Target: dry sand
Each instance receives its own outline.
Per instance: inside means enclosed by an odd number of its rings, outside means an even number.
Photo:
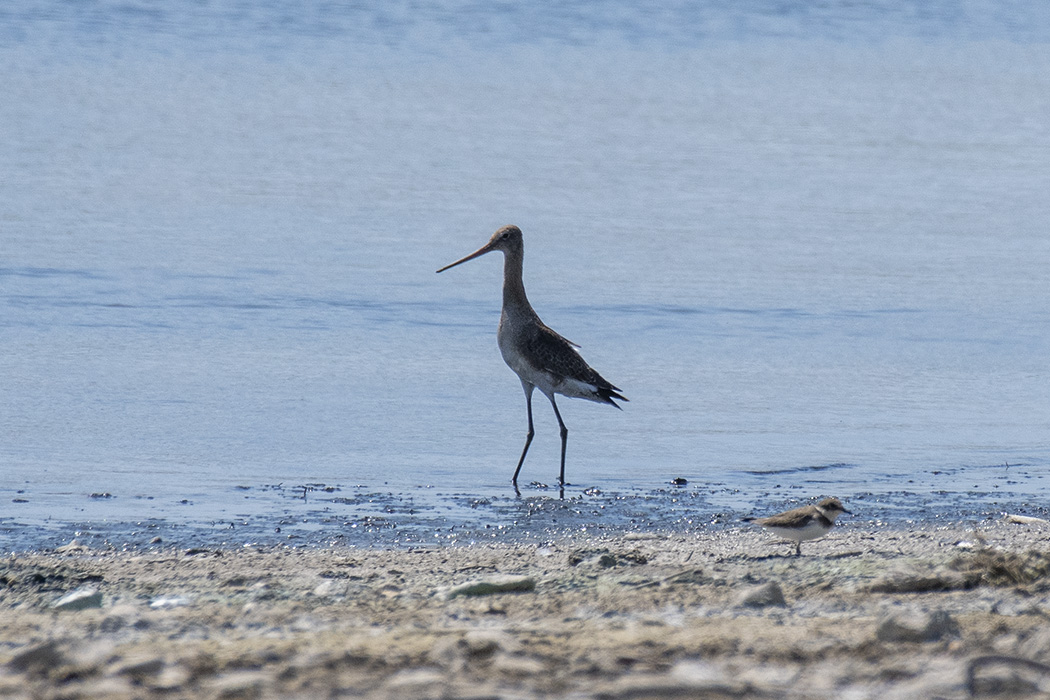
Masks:
[[[58,551],[8,556],[0,567],[0,698],[284,698],[297,697],[434,698],[938,698],[1047,696],[1050,684],[1050,527],[1044,522],[989,521],[955,526],[881,527],[877,524],[848,524],[821,540],[803,544],[803,557],[790,556],[794,547],[750,526],[668,535],[578,536],[537,545],[493,544],[407,550],[245,548],[233,550],[169,550],[160,542],[147,552],[88,551],[73,544]]]

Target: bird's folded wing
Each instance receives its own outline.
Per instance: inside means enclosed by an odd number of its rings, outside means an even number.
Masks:
[[[526,340],[528,356],[538,363],[537,369],[544,371],[559,377],[574,379],[600,387],[614,388],[593,369],[586,362],[576,350],[573,343],[548,327],[542,325],[536,327]]]

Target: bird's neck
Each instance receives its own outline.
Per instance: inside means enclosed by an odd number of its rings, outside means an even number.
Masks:
[[[531,306],[527,299],[523,282],[523,255],[519,252],[507,251],[504,257],[503,304],[504,308],[527,308],[531,310]]]
[[[838,512],[830,511],[818,507],[818,510],[822,516],[823,516],[832,523],[835,522],[839,514]]]

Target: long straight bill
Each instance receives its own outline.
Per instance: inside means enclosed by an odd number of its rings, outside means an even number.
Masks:
[[[490,243],[471,254],[463,258],[441,268],[435,272],[440,273],[446,270],[490,252],[493,249],[491,243]]]

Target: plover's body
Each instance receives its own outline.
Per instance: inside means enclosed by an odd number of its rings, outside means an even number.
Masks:
[[[839,515],[848,512],[837,498],[826,498],[817,504],[805,506],[764,518],[744,519],[753,522],[784,539],[795,542],[796,546],[796,556],[801,554],[800,542],[820,538],[830,531]]]
[[[565,485],[565,457],[568,432],[555,401],[555,394],[605,403],[619,408],[615,400],[627,401],[618,388],[603,378],[583,360],[572,343],[545,325],[533,309],[526,296],[522,278],[523,264],[523,240],[521,230],[516,226],[505,226],[495,232],[487,244],[475,252],[438,270],[443,271],[492,251],[504,252],[503,306],[497,335],[499,348],[506,363],[519,377],[527,399],[528,433],[512,481],[516,486],[518,476],[534,435],[532,408],[533,390],[537,388],[550,400],[560,428],[561,442],[560,484]]]

